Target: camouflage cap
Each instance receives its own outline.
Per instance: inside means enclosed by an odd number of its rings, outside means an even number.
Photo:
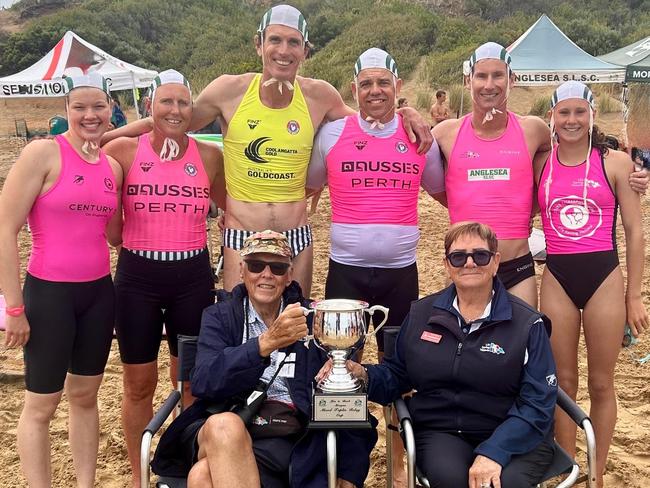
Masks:
[[[280,233],[270,230],[265,230],[253,234],[246,239],[240,252],[241,257],[256,253],[267,253],[290,258],[292,257],[292,251],[289,245],[287,237]]]

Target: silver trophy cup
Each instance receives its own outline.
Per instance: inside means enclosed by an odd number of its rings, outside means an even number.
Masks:
[[[328,352],[333,362],[333,367],[327,376],[317,384],[317,388],[324,393],[350,393],[359,391],[362,387],[362,382],[351,375],[346,366],[346,360],[355,346],[360,347],[365,341],[367,337],[375,334],[387,321],[389,310],[385,307],[378,305],[370,307],[363,301],[343,299],[328,299],[310,303],[310,309],[305,313],[314,313],[313,328],[313,337],[318,346]],[[374,327],[372,332],[368,333],[364,317],[364,312],[369,313],[371,324],[373,313],[378,310],[384,313],[384,317],[380,324]]]

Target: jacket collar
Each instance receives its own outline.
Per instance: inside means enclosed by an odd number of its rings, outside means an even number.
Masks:
[[[512,308],[509,300],[507,291],[499,279],[495,277],[493,280],[493,290],[494,294],[492,300],[492,306],[490,314],[485,322],[493,322],[509,320],[512,318]],[[458,314],[453,305],[454,300],[457,295],[456,286],[453,283],[436,295],[433,303],[433,307],[447,311],[457,316]]]

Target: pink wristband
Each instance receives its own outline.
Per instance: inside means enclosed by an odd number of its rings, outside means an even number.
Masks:
[[[14,307],[13,308],[7,307],[5,310],[6,314],[13,317],[17,317],[24,313],[25,305],[20,305],[22,306]]]

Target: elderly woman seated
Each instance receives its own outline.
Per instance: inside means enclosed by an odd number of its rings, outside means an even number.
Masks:
[[[410,390],[416,390],[409,402],[415,433],[417,463],[434,487],[463,488],[486,488],[490,487],[517,488],[533,486],[540,481],[553,456],[553,417],[557,391],[556,371],[548,337],[549,321],[521,300],[508,293],[496,276],[499,260],[496,236],[490,228],[478,223],[460,223],[453,226],[446,235],[444,265],[453,283],[443,290],[414,302],[399,334],[393,355],[382,364],[364,367],[355,363],[348,363],[353,374],[368,382],[369,399],[387,405]]]
[[[272,230],[252,234],[245,240],[241,253],[243,260],[240,271],[243,282],[204,311],[198,343],[195,367],[192,376],[192,392],[199,400],[181,414],[162,437],[152,465],[155,473],[170,476],[189,475],[187,487],[304,488],[327,488],[326,442],[324,431],[306,431],[306,425],[311,409],[311,386],[313,378],[327,359],[326,354],[315,346],[306,347],[300,340],[309,333],[308,323],[301,307],[308,305],[297,282],[292,281],[291,249],[285,236]],[[369,469],[369,456],[378,436],[374,429],[339,432],[338,488],[361,488]],[[248,424],[241,420],[249,417],[242,412],[243,399],[248,398],[254,390],[265,391],[268,397]]]

